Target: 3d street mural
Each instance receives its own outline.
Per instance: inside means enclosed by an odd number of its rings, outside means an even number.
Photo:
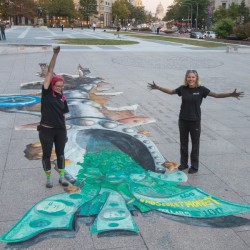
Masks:
[[[138,131],[136,126],[155,122],[151,117],[136,116],[137,105],[116,108],[107,106],[111,96],[123,94],[119,92],[113,92],[109,84],[102,79],[89,76],[90,71],[78,65],[79,75],[61,74],[65,79],[65,94],[69,103],[70,114],[67,118],[68,140],[65,151],[66,165],[66,177],[72,185],[62,193],[45,198],[33,206],[10,230],[0,237],[0,241],[13,244],[31,241],[45,233],[48,237],[56,231],[63,236],[63,232],[69,233],[76,230],[76,223],[79,218],[86,217],[93,217],[94,221],[90,228],[92,234],[105,232],[125,230],[137,233],[140,230],[133,218],[133,212],[138,211],[144,213],[154,210],[162,213],[184,217],[199,218],[208,218],[221,217],[243,213],[250,212],[250,205],[238,204],[223,200],[207,193],[198,188],[181,184],[187,181],[186,173],[178,171],[178,164],[167,162],[152,141],[147,138],[147,131]],[[38,93],[28,95],[0,95],[0,111],[20,113],[24,115],[31,115],[40,116],[40,98]],[[25,151],[25,157],[31,160],[40,160],[42,155],[41,145],[38,141],[26,146]],[[21,88],[33,90],[41,90],[42,81],[21,84]],[[17,126],[16,130],[35,130],[37,123]],[[42,69],[41,78],[46,68],[46,64],[40,64]],[[55,153],[51,159],[56,168]]]

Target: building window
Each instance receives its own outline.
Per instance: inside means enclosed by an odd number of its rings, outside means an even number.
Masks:
[[[222,3],[222,7],[225,8],[226,8],[226,3]]]

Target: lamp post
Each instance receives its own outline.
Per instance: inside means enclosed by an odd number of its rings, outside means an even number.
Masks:
[[[188,16],[188,20],[189,28],[193,29],[192,28],[192,4],[189,5],[189,3],[184,3],[186,4],[182,4],[182,6],[188,6],[186,7],[190,8],[190,14],[191,22],[189,19],[189,13]]]
[[[190,25],[191,30],[192,28],[192,19],[193,21],[192,16],[192,9],[193,7],[191,3],[186,3],[186,2],[182,5],[186,5],[190,6],[190,19],[191,17]]]
[[[188,25],[190,28],[189,21],[189,14],[191,7],[190,9],[189,5],[183,4],[180,6],[184,6],[188,8]],[[183,24],[182,25],[183,27]]]
[[[198,24],[197,26],[198,22],[198,15],[199,7],[198,2],[199,1],[195,0],[194,1],[196,5],[196,25],[195,26],[197,30]],[[192,4],[193,3],[191,0],[189,1],[185,1],[182,3],[188,3]]]

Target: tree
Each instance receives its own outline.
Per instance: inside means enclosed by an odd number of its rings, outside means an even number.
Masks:
[[[198,26],[198,27],[202,27],[208,19],[208,14],[209,0],[175,0],[173,5],[171,5],[168,9],[166,13],[166,17],[164,17],[164,20],[172,20],[170,19],[180,20],[184,17],[187,17],[187,7],[183,5],[187,5],[191,7],[192,7],[192,15],[193,19],[192,22],[192,26],[194,26],[196,15],[198,18],[197,22]]]
[[[56,0],[58,1],[50,0],[45,0],[43,6],[44,12],[44,16],[46,12],[50,17],[55,16],[63,17],[74,18],[76,14],[75,7],[73,0]]]
[[[228,9],[223,8],[222,6],[220,7],[214,12],[214,16],[215,22],[226,18],[232,18],[236,23],[237,24],[241,24],[250,20],[249,17],[249,10],[245,5],[245,1],[242,1],[240,5],[233,3],[230,5]]]
[[[226,19],[222,19],[217,22],[215,26],[215,31],[217,35],[218,38],[225,38],[231,34],[232,34],[234,25],[235,25],[235,21],[233,19],[229,18],[224,18]]]
[[[6,13],[4,15],[7,19],[7,16],[13,18],[15,24],[18,24],[21,17],[23,17],[27,19],[32,19],[37,16],[37,7],[33,0],[12,0],[10,1],[5,1],[5,9]]]
[[[1,19],[5,20],[9,18],[10,15],[9,10],[10,12],[9,5],[9,1],[4,0],[0,0],[0,19]]]
[[[140,7],[136,7],[131,4],[128,6],[130,13],[129,18],[131,19],[135,19],[136,24],[138,22],[139,22],[143,23],[148,21],[152,18],[149,16],[148,16],[144,9],[145,8]]]
[[[95,0],[80,0],[79,5],[80,3],[79,11],[80,15],[84,18],[86,19],[87,25],[89,25],[89,17],[95,14],[98,14],[97,9],[97,1]]]
[[[245,2],[244,0],[243,0],[239,6],[238,8],[239,14],[240,18],[241,16],[241,21],[242,23],[246,23],[250,21],[250,13],[248,8],[246,7]]]
[[[220,21],[218,20],[224,19],[228,17],[227,9],[221,6],[214,12],[213,17],[215,22]]]
[[[113,22],[120,20],[128,19],[129,18],[131,13],[128,6],[128,2],[125,0],[117,0],[112,6],[112,12]]]

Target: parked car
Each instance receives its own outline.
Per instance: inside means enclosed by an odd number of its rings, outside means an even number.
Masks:
[[[207,31],[204,33],[204,37],[212,38],[216,38],[216,33],[213,31]]]
[[[186,33],[186,29],[184,28],[180,28],[179,30],[179,34],[183,34]]]
[[[228,40],[244,40],[248,38],[245,34],[232,34],[226,37]]]
[[[200,32],[191,32],[190,34],[190,38],[204,39],[204,34]]]

